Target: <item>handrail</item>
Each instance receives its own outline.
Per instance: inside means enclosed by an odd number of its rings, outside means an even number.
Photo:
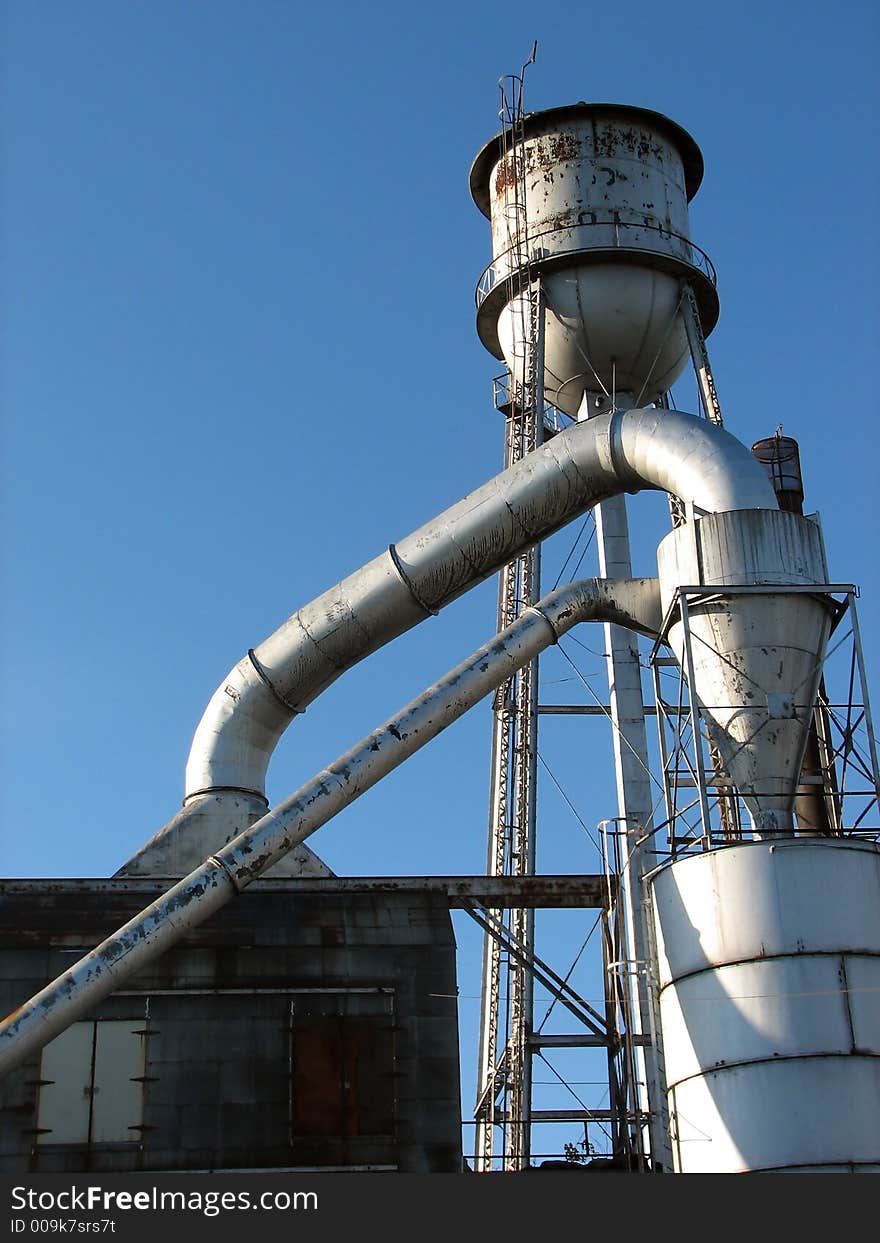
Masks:
[[[529,237],[530,244],[544,237],[589,228],[614,228],[614,241],[612,245],[577,247],[545,253],[533,253],[512,266],[507,268],[506,261],[522,249],[520,245],[515,244],[496,256],[482,272],[475,289],[475,305],[479,308],[499,281],[514,278],[526,269],[547,259],[555,260],[608,249],[623,248],[642,251],[646,254],[678,259],[693,266],[709,279],[713,286],[717,286],[717,273],[708,255],[689,238],[665,227],[610,218],[603,220],[590,220],[546,229]],[[659,251],[639,246],[627,246],[621,239],[621,231],[655,232],[664,238],[680,241],[692,257],[686,258],[668,251]],[[497,270],[503,264],[504,271]]]

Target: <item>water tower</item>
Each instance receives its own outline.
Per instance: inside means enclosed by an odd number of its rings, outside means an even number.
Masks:
[[[653,402],[670,389],[689,361],[688,311],[682,314],[682,285],[692,293],[705,335],[715,327],[719,311],[714,270],[707,256],[689,239],[688,204],[702,183],[703,159],[695,141],[680,127],[659,113],[623,105],[582,103],[511,118],[509,128],[483,146],[471,167],[470,184],[475,203],[492,222],[493,261],[478,282],[477,330],[486,349],[507,363],[515,382],[522,386],[531,328],[528,291],[539,281],[544,304],[542,385],[546,401],[575,418],[586,393],[629,393],[635,405]]]

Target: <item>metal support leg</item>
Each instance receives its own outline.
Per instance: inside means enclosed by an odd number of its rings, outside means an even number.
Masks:
[[[629,630],[608,623],[604,627],[619,813],[625,827],[621,894],[624,904],[628,944],[637,964],[642,967],[633,990],[633,1008],[639,1036],[650,1031],[649,999],[644,971],[650,960],[650,945],[642,889],[642,877],[654,860],[646,855],[643,840],[652,827],[652,803],[645,717],[637,639]],[[637,1048],[636,1061],[639,1079],[640,1107],[649,1115],[650,1148],[653,1161],[671,1169],[666,1100],[661,1050],[657,1045]],[[596,514],[600,575],[611,578],[631,576],[631,559],[625,498],[620,495],[598,505]]]

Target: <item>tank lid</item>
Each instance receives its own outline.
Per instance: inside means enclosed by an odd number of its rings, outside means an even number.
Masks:
[[[631,105],[608,103],[589,103],[582,101],[577,103],[526,114],[523,122],[526,139],[549,123],[569,121],[589,116],[596,111],[607,111],[635,121],[641,119],[649,122],[666,136],[677,149],[682,160],[688,202],[694,197],[702,181],[704,166],[701,150],[689,133],[668,117],[655,111]],[[492,169],[498,160],[500,134],[496,134],[479,151],[472,164],[469,177],[471,193],[476,204],[486,217],[490,217],[489,183]]]

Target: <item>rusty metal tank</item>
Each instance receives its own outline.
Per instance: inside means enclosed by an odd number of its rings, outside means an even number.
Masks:
[[[712,262],[689,238],[688,205],[702,180],[703,162],[698,146],[687,132],[660,113],[624,105],[580,103],[525,115],[518,144],[498,134],[478,153],[470,172],[471,195],[492,224],[493,259],[477,286],[477,329],[483,344],[521,380],[523,347],[530,325],[525,288],[539,274],[546,307],[544,346],[546,400],[574,416],[586,391],[629,392],[639,404],[647,404],[671,386],[688,360],[688,345],[679,308],[682,280],[691,283],[706,336],[717,323],[719,308]]]
[[[799,514],[803,513],[804,489],[798,441],[782,434],[780,427],[774,436],[760,439],[751,446],[753,454],[766,470],[776,493],[780,509]]]

